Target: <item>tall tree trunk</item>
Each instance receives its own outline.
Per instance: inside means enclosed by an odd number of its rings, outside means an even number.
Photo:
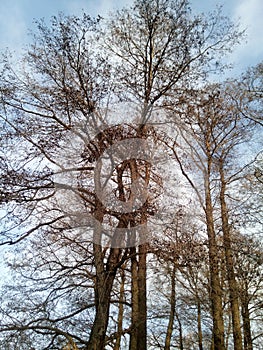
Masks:
[[[183,335],[182,324],[179,316],[177,312],[175,314],[178,324],[179,334],[179,348],[180,350],[184,350],[183,341]]]
[[[171,286],[170,305],[170,309],[169,320],[166,333],[165,344],[164,350],[170,350],[172,333],[173,331],[173,327],[175,315],[176,294],[176,291],[175,286],[176,288],[175,282],[176,264],[173,264],[172,270],[171,273]]]
[[[124,307],[123,303],[125,298],[124,299],[125,287],[125,273],[124,269],[122,269],[120,270],[121,278],[120,290],[119,303],[118,318],[117,329],[117,335],[113,350],[120,350],[121,343],[121,339],[123,328],[123,319]]]
[[[105,271],[100,269],[97,266],[97,271],[95,291],[95,296],[96,310],[95,319],[92,328],[89,341],[88,350],[100,350],[104,349],[106,333],[108,322],[109,311],[110,301],[110,295],[114,278],[113,274],[106,275]]]
[[[227,324],[227,329],[225,331],[225,345],[226,349],[228,349],[229,343],[229,339],[231,335],[232,331],[232,321],[231,310],[229,310],[231,309],[227,310],[227,315],[228,319]]]
[[[146,286],[146,267],[147,245],[143,244],[138,247],[131,248],[131,253],[132,287],[132,320],[129,350],[147,350],[147,319]]]
[[[146,263],[148,247],[146,243],[142,242],[138,247],[131,248],[132,289],[132,321],[130,342],[129,349],[132,350],[147,350],[147,306],[146,283]],[[130,163],[131,179],[132,183],[140,177],[138,165],[136,160],[131,160]],[[140,210],[140,218],[139,225],[147,225],[147,211],[145,206],[142,206]],[[147,164],[145,167],[145,174],[144,179],[146,184],[149,185],[150,175],[150,168]],[[144,126],[142,126],[138,132],[138,136],[140,137],[145,133]],[[146,237],[142,237],[143,242]],[[142,232],[138,232],[139,236]],[[140,236],[138,238],[140,243]]]
[[[147,306],[146,283],[146,266],[147,248],[147,244],[143,244],[138,247],[139,252],[138,261],[138,308],[139,306],[138,312],[138,316],[139,320],[138,325],[137,350],[147,350]]]
[[[250,319],[249,306],[249,302],[248,287],[246,282],[245,280],[245,285],[241,293],[241,311],[243,323],[244,346],[244,350],[253,350],[252,336],[251,331]]]
[[[201,338],[203,338],[202,334],[201,313],[201,303],[199,298],[198,296],[197,307],[197,315],[198,331],[198,340],[199,350],[203,350],[203,342],[202,344],[203,339]]]
[[[89,343],[87,350],[103,350],[105,346],[106,333],[109,319],[109,314],[111,295],[112,288],[113,284],[116,274],[116,263],[119,259],[119,249],[112,248],[108,260],[106,271],[104,269],[103,262],[103,258],[98,258],[99,262],[95,263],[96,265],[96,274],[95,297],[95,304],[96,310],[95,319],[92,327],[90,336]],[[103,254],[101,247],[94,244],[95,257]]]
[[[225,198],[226,192],[226,184],[224,174],[223,164],[221,160],[220,167],[220,180],[221,184],[220,197],[221,215],[222,225],[223,239],[225,254],[226,263],[227,277],[229,287],[230,305],[231,309],[232,323],[234,343],[234,350],[243,350],[241,329],[240,320],[239,300],[238,291],[238,287],[235,276],[234,265],[231,243],[231,235],[229,221],[228,210]]]
[[[216,240],[216,236],[214,226],[213,209],[212,204],[211,193],[209,181],[209,176],[207,176],[206,183],[206,219],[208,239],[209,255],[210,282],[211,296],[211,305],[213,324],[213,342],[214,350],[225,350],[224,337],[224,324],[223,320],[222,297],[222,292],[220,283],[219,270],[218,252],[218,248]],[[208,166],[208,173],[210,176],[210,170]]]
[[[120,260],[121,248],[111,248],[107,260],[106,267],[104,263],[105,256],[101,245],[94,243],[93,245],[94,259],[96,271],[95,290],[95,317],[91,331],[87,350],[103,350],[105,347],[106,334],[109,318],[109,314],[111,295],[113,284],[116,274],[118,264]],[[100,223],[103,219],[103,211],[98,209],[95,215],[97,221],[94,227],[94,234],[98,237],[101,233],[101,228]],[[124,227],[124,223],[120,220],[117,228]],[[118,236],[118,230],[116,232]]]
[[[132,247],[131,249],[130,247],[131,263],[131,289],[132,301],[131,322],[131,328],[130,337],[129,350],[136,350],[137,348],[138,329],[137,325],[139,320],[139,316],[138,293],[139,295],[138,288],[138,271],[137,252],[136,247]]]

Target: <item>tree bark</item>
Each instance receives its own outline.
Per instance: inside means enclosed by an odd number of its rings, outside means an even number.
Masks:
[[[214,223],[212,202],[210,186],[209,182],[210,170],[211,162],[210,164],[208,158],[208,172],[205,186],[206,190],[206,219],[208,239],[209,255],[210,282],[211,294],[211,305],[213,324],[213,342],[214,350],[225,350],[224,337],[224,324],[223,320],[222,297],[222,292],[220,283],[219,272],[218,251],[218,247],[216,241],[216,236],[214,227]]]
[[[124,298],[125,288],[125,273],[123,269],[120,270],[121,276],[120,294],[119,301],[118,319],[117,328],[117,335],[113,350],[120,350],[121,343],[121,339],[123,328],[123,318],[124,308],[123,304],[125,297]]]
[[[241,311],[243,323],[244,346],[244,350],[253,350],[252,336],[251,331],[250,319],[249,306],[249,302],[248,287],[246,282],[245,280],[245,284],[244,288],[241,293]]]
[[[102,250],[101,246],[94,244],[94,256],[97,261],[96,266],[96,275],[95,298],[95,306],[96,310],[95,319],[91,331],[90,335],[89,344],[86,350],[103,350],[105,346],[106,333],[109,319],[109,310],[110,306],[111,294],[113,284],[116,274],[116,264],[119,259],[119,249],[113,248],[111,250],[106,270],[104,270],[102,254]]]
[[[138,302],[138,275],[137,264],[136,247],[132,247],[130,250],[131,260],[131,286],[132,296],[131,327],[129,349],[130,350],[135,350],[137,349],[138,327],[137,328],[139,311],[138,312],[139,307]]]
[[[170,350],[172,333],[173,331],[173,327],[175,315],[176,294],[175,285],[175,278],[176,266],[174,263],[172,268],[171,275],[171,286],[170,305],[170,309],[169,320],[166,333],[165,344],[164,350]]]
[[[139,306],[138,313],[138,329],[137,346],[137,350],[147,350],[147,306],[146,283],[146,266],[147,248],[147,244],[143,244],[139,246],[138,269],[138,308]]]
[[[147,350],[147,311],[146,278],[146,263],[148,247],[147,243],[144,242],[137,247],[131,248],[131,252],[132,258],[131,257],[132,279],[132,321],[130,342],[129,349],[132,350]],[[140,175],[139,172],[138,165],[135,160],[130,161],[131,179],[132,182],[138,179]],[[141,215],[139,223],[141,225],[147,223],[147,214],[144,207],[140,207]],[[146,165],[145,172],[145,183],[148,185],[150,178],[150,168]],[[141,137],[145,132],[143,125],[138,132],[138,136]],[[140,231],[138,234],[142,234]],[[139,241],[140,243],[140,236]]]
[[[136,248],[136,247],[131,248],[131,252],[132,256],[131,258],[132,280],[132,321],[130,339],[129,350],[147,350],[147,318],[146,277],[146,268],[147,246],[148,245],[144,244]]]
[[[221,215],[222,225],[223,239],[225,254],[226,263],[227,277],[229,288],[230,303],[232,319],[232,323],[234,343],[234,350],[243,350],[241,329],[240,320],[239,300],[238,291],[238,287],[235,276],[233,256],[231,244],[231,237],[229,221],[227,204],[225,199],[226,193],[226,185],[224,172],[222,160],[221,159],[219,173],[220,171],[220,184],[221,182],[220,197]]]
[[[183,335],[182,324],[179,316],[177,312],[175,314],[178,324],[179,334],[179,348],[180,350],[184,350],[183,341]]]
[[[202,317],[201,312],[201,303],[199,298],[198,297],[197,306],[197,315],[198,331],[198,340],[199,350],[203,350],[203,342],[202,329],[201,318],[202,320],[201,315]]]
[[[106,334],[109,318],[109,313],[112,287],[116,274],[118,264],[120,260],[121,248],[111,248],[106,265],[104,263],[104,253],[100,244],[93,243],[94,259],[96,269],[95,292],[95,317],[91,331],[87,350],[103,350],[105,347]],[[99,222],[102,222],[103,218],[103,212],[98,204],[96,215],[95,216],[97,220],[94,229],[94,234],[98,236],[101,234],[101,228]],[[117,228],[123,227],[124,223],[120,221]]]

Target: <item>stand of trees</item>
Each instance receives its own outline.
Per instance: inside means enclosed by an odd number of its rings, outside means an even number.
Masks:
[[[208,16],[193,16],[186,0],[136,0],[131,8],[118,11],[108,19],[58,15],[48,25],[40,21],[30,47],[19,64],[9,55],[2,55],[0,86],[0,106],[1,140],[0,163],[1,244],[6,252],[6,263],[12,277],[6,276],[1,293],[0,346],[6,349],[113,350],[175,349],[248,350],[257,349],[262,339],[260,324],[262,320],[262,248],[259,235],[262,224],[262,161],[261,146],[263,70],[261,64],[251,69],[238,80],[209,84],[209,74],[220,73],[226,68],[220,59],[242,38],[242,34],[219,10]]]

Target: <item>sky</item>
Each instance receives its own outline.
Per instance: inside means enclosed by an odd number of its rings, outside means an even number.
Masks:
[[[33,27],[33,20],[43,18],[48,22],[50,17],[62,11],[66,14],[81,14],[82,10],[93,16],[99,15],[106,16],[109,10],[113,10],[128,5],[132,5],[132,0],[35,0],[0,0],[0,51],[4,50],[8,47],[12,50],[19,50],[26,45],[29,39],[28,33]],[[234,74],[244,71],[249,66],[254,66],[263,60],[263,0],[220,0],[216,1],[212,0],[191,0],[192,6],[194,12],[206,12],[216,8],[216,4],[222,4],[224,13],[234,21],[239,21],[242,29],[247,29],[247,37],[242,44],[231,56],[231,60],[234,64]]]

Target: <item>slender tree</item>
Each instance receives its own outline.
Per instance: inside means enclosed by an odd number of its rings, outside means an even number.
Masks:
[[[223,245],[225,252],[227,278],[229,287],[234,343],[234,349],[242,349],[242,338],[240,320],[238,289],[235,274],[231,233],[233,229],[230,219],[230,210],[227,205],[228,194],[232,189],[233,184],[246,175],[243,171],[246,167],[240,158],[240,162],[234,161],[234,157],[241,151],[241,146],[245,141],[249,141],[255,125],[255,121],[245,117],[237,106],[237,94],[233,95],[232,85],[223,89],[218,85],[207,87],[203,97],[196,95],[198,102],[188,105],[185,119],[192,119],[184,126],[180,125],[182,138],[185,143],[185,148],[189,148],[189,155],[194,162],[194,166],[200,169],[203,182],[203,193],[198,185],[198,178],[185,170],[185,161],[181,157],[177,146],[174,147],[174,153],[183,173],[197,194],[205,211],[209,248],[212,314],[214,322],[214,340],[215,348],[224,348],[224,334],[222,300],[222,292],[220,284],[219,253],[219,247],[217,237],[218,228],[223,233]],[[215,220],[218,215],[222,219],[219,227]],[[216,207],[218,202],[220,209],[220,215]],[[190,98],[195,99],[193,93]]]

